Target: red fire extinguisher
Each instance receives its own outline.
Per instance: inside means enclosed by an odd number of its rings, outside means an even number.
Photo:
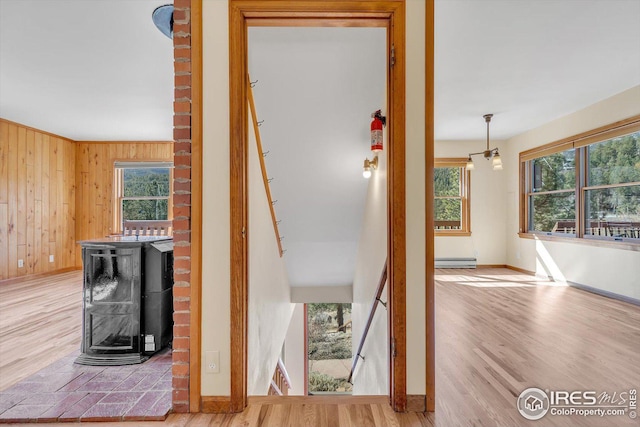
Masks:
[[[377,110],[370,116],[374,119],[371,123],[371,150],[374,152],[378,152],[383,150],[383,128],[386,123],[386,117],[381,115],[381,110]]]

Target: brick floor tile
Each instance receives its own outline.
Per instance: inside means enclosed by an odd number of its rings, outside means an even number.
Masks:
[[[133,405],[130,403],[97,403],[83,414],[80,418],[81,422],[96,421],[102,421],[111,419],[114,420],[122,420],[123,416]]]
[[[128,403],[135,404],[145,393],[140,391],[136,392],[126,392],[122,391],[116,392],[115,391],[107,394],[99,403]]]
[[[78,421],[83,414],[92,407],[100,401],[108,393],[97,392],[99,393],[91,393],[87,394],[84,398],[77,402],[70,408],[61,415],[59,419],[61,421]]]

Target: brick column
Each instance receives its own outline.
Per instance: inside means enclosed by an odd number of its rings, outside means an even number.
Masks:
[[[191,45],[190,0],[174,0],[174,22],[173,31],[175,88],[174,101],[174,183],[173,206],[174,272],[173,301],[174,305],[173,352],[173,412],[189,412],[189,380],[190,345],[191,285],[190,275],[191,269],[191,100]]]

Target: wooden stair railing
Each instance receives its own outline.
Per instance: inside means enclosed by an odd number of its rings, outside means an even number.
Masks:
[[[274,208],[274,203],[272,199],[266,167],[262,148],[261,139],[256,113],[251,81],[248,75],[247,77],[249,84],[247,85],[248,101],[251,113],[253,126],[257,147],[264,184],[269,205],[274,229],[280,257],[282,257],[284,252],[282,248],[281,237],[279,231]]]
[[[352,384],[352,380],[358,361],[361,357],[364,359],[361,355],[362,350],[376,311],[379,302],[386,307],[386,303],[382,302],[380,298],[381,296],[387,280],[387,262],[385,262],[373,302],[362,336],[359,343],[358,349],[353,361],[350,373],[347,381]]]
[[[268,393],[268,395],[287,396],[289,390],[291,386],[291,382],[283,362],[281,358],[279,358],[273,375]]]

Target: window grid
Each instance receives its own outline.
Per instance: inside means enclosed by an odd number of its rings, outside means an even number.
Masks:
[[[609,142],[621,137],[634,135],[640,132],[640,115],[626,120],[550,144],[520,153],[520,235],[524,237],[528,235],[543,236],[561,236],[576,240],[583,239],[592,241],[619,242],[640,244],[640,225],[632,221],[617,221],[604,218],[588,218],[590,207],[588,203],[588,192],[593,191],[628,189],[630,199],[637,200],[632,193],[635,189],[640,195],[640,181],[634,181],[610,184],[589,185],[589,148],[597,144]],[[575,188],[546,191],[534,191],[534,160],[573,149],[575,149]],[[533,199],[539,195],[566,194],[575,193],[575,214],[572,223],[562,224],[559,219],[552,231],[536,231],[533,226],[534,214]],[[560,229],[563,224],[569,227]]]
[[[126,162],[117,162],[114,166],[114,186],[115,196],[114,198],[115,206],[113,218],[115,234],[121,234],[124,229],[123,224],[125,219],[123,209],[124,201],[131,200],[167,200],[167,219],[171,220],[173,216],[173,168],[168,166],[165,162],[137,162],[130,167]],[[153,168],[169,168],[169,185],[168,196],[124,196],[124,185],[125,187],[124,173],[125,169],[132,169]]]
[[[460,200],[460,204],[461,208],[459,228],[449,228],[455,225],[449,223],[454,221],[438,221],[434,219],[434,231],[437,236],[467,236],[471,235],[470,213],[470,172],[466,168],[467,158],[436,158],[434,164],[434,168],[459,168],[459,176],[458,195],[452,196],[438,196],[434,194],[434,205],[439,200]]]

